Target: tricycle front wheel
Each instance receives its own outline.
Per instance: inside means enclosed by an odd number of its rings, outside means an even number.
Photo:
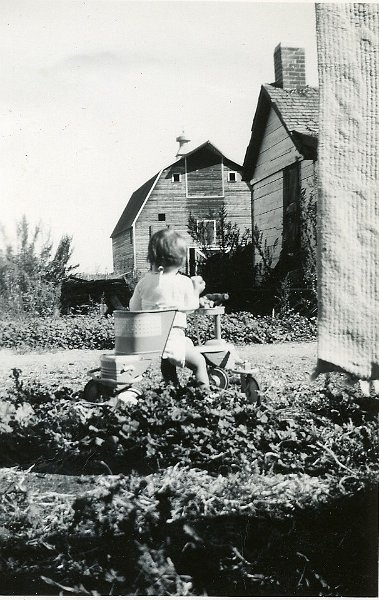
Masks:
[[[209,370],[209,377],[210,383],[221,389],[226,389],[229,384],[229,377],[226,371],[219,367],[215,367]]]

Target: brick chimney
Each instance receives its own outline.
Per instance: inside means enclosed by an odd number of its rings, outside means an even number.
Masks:
[[[294,47],[288,44],[283,45],[280,42],[274,51],[275,85],[284,89],[291,89],[302,88],[306,86],[305,69],[305,52],[304,48]]]

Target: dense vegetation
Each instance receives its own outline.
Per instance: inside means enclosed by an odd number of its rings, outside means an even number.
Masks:
[[[258,405],[249,405],[236,386],[225,392],[206,393],[192,384],[184,388],[162,387],[155,371],[146,379],[143,397],[137,405],[91,405],[82,400],[78,391],[46,385],[23,384],[18,371],[13,372],[13,387],[1,393],[2,424],[0,437],[2,466],[33,467],[33,472],[69,473],[67,492],[74,474],[97,473],[98,478],[82,479],[82,487],[89,491],[74,495],[44,491],[28,490],[25,475],[7,486],[0,511],[2,558],[0,569],[3,593],[36,593],[188,595],[376,595],[375,487],[378,471],[377,411],[369,405],[359,406],[359,393],[330,378],[311,391],[305,384],[296,391],[291,387],[264,397]]]
[[[226,292],[230,295],[229,306],[234,311],[246,310],[254,314],[271,314],[273,310],[280,316],[284,316],[291,310],[309,317],[317,315],[317,202],[312,192],[302,188],[297,208],[296,233],[289,246],[285,238],[280,236],[269,245],[263,231],[259,230],[256,225],[252,231],[247,229],[241,232],[236,223],[230,221],[225,206],[217,211],[210,210],[206,221],[201,223],[191,214],[187,226],[188,232],[196,244],[201,249],[204,260],[197,265],[197,269],[207,283],[206,292]],[[209,230],[208,224],[217,222],[216,240],[217,250],[213,244],[214,231],[213,227]],[[280,251],[278,260],[273,260],[279,246]]]

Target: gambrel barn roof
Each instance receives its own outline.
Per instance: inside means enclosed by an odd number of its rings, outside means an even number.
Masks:
[[[170,164],[160,171],[150,179],[144,183],[141,187],[134,191],[125,208],[110,237],[113,238],[122,232],[132,227],[145,203],[149,197],[159,179],[160,176],[164,170],[171,167],[180,161],[179,159]],[[183,156],[185,158],[192,155],[205,147],[224,158],[229,164],[234,166],[236,170],[242,171],[242,166],[235,162],[229,159],[208,140]]]
[[[243,180],[248,180],[252,178],[259,153],[261,143],[264,135],[268,117],[271,109],[275,111],[290,137],[301,154],[307,159],[315,160],[317,156],[319,93],[318,89],[308,86],[295,89],[284,89],[276,85],[266,84],[261,87],[256,111],[253,122],[250,142],[245,155]]]
[[[111,238],[128,229],[132,226],[139,212],[148,196],[151,192],[160,174],[160,172],[146,182],[132,194],[116,226],[111,235]]]

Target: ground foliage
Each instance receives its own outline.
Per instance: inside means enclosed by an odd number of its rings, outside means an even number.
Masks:
[[[140,403],[112,408],[105,404],[93,406],[84,401],[77,390],[22,382],[21,372],[14,370],[12,387],[0,393],[2,466],[21,465],[40,472],[98,473],[89,492],[78,497],[29,491],[22,481],[9,486],[0,509],[1,575],[4,593],[59,593],[67,594],[230,595],[375,595],[376,534],[373,523],[378,464],[377,409],[369,404],[360,407],[358,393],[328,377],[315,391],[305,384],[295,390],[290,386],[252,406],[234,385],[229,391],[208,393],[191,384],[184,388],[162,387],[157,373],[150,373]]]
[[[58,317],[32,318],[0,321],[0,347],[9,348],[15,348],[20,352],[29,350],[48,349],[114,349],[114,324],[113,317],[107,318],[94,314]],[[292,341],[307,341],[315,339],[317,327],[315,319],[308,319],[290,311],[287,315],[281,318],[266,316],[256,317],[247,312],[224,314],[222,324],[222,335],[225,340],[235,344],[270,343]],[[199,339],[202,342],[214,336],[213,318],[197,314],[189,316],[189,326],[186,334],[196,343]]]

